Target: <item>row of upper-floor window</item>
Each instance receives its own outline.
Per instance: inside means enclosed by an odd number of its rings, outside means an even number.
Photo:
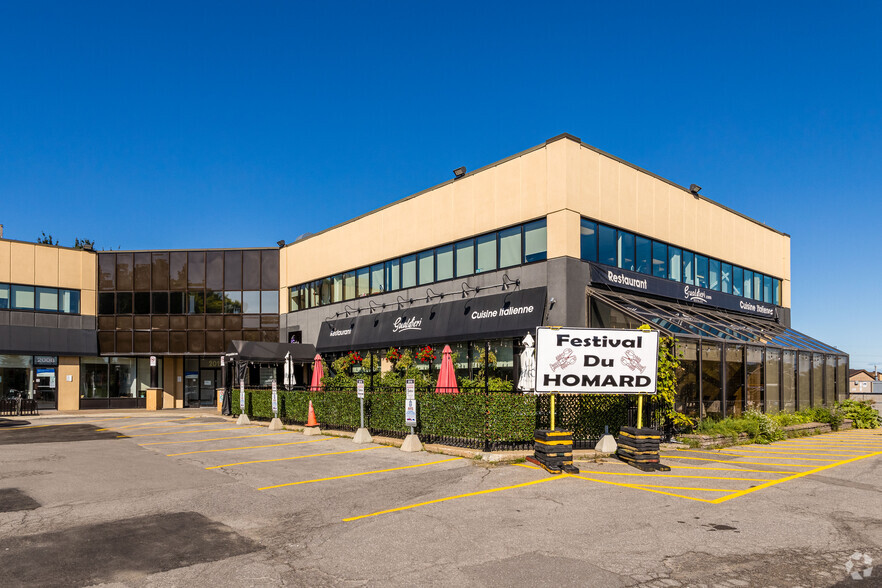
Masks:
[[[583,218],[581,222],[581,259],[705,288],[781,306],[781,280],[773,277],[656,240]]]
[[[0,283],[0,309],[22,310],[76,314],[80,314],[80,290]]]
[[[500,230],[345,272],[289,288],[289,312],[355,299],[365,296],[430,284],[456,278],[461,278],[484,272],[545,260],[547,256],[547,237],[546,220],[543,218],[532,222]]]
[[[192,290],[185,292],[99,292],[98,297],[98,315],[127,314],[145,315],[153,314],[279,314],[279,290],[253,291],[232,291]]]

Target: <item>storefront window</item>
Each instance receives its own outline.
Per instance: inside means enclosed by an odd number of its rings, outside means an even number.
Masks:
[[[584,218],[581,219],[580,236],[580,255],[582,260],[591,261],[597,261],[597,224]]]
[[[730,344],[726,346],[725,356],[726,358],[726,384],[725,388],[726,402],[726,417],[736,417],[742,414],[744,406],[744,346],[735,344]]]
[[[546,220],[542,219],[524,225],[524,262],[528,263],[545,260],[547,257],[547,235]]]
[[[400,259],[395,259],[385,263],[386,279],[386,290],[391,291],[399,289],[400,285]]]
[[[675,410],[690,416],[697,415],[699,411],[698,358],[698,343],[691,341],[677,341],[676,348],[679,359],[679,366],[676,373],[677,392],[675,402]]]
[[[243,291],[242,311],[243,313],[254,314],[260,313],[260,291]]]
[[[837,360],[836,385],[836,399],[841,402],[846,399],[847,381],[848,363],[846,357],[838,357]]]
[[[706,256],[695,254],[695,285],[705,288],[709,287],[708,284],[708,259]]]
[[[743,270],[743,290],[742,296],[748,298],[752,298],[753,272],[749,270]]]
[[[356,285],[355,272],[351,271],[343,274],[343,300],[353,300],[356,296]]]
[[[823,388],[824,384],[823,369],[824,371],[824,356],[816,353],[812,355],[812,407],[818,407],[823,406],[824,402]]]
[[[733,265],[732,291],[732,295],[741,296],[743,291],[743,269]]]
[[[668,248],[668,257],[669,261],[668,268],[668,278],[677,282],[681,281],[682,257],[682,249],[670,246]]]
[[[773,289],[772,284],[774,279],[768,276],[763,276],[763,301],[767,303],[773,303]]]
[[[773,348],[766,348],[765,353],[766,399],[765,397],[766,412],[772,413],[778,412],[780,408],[779,401],[780,388],[779,383],[781,360],[781,350]]]
[[[725,293],[731,293],[732,283],[732,268],[731,264],[726,263],[722,263],[720,273],[721,290]]]
[[[224,312],[229,313],[238,314],[242,312],[242,292],[236,291],[229,291],[224,293]],[[154,313],[159,312],[154,303],[154,305]],[[155,298],[157,293],[153,293]]]
[[[369,279],[370,281],[369,268],[366,267],[356,270],[356,293],[357,297],[363,297],[370,294],[370,286]]]
[[[417,273],[416,264],[416,255],[409,255],[401,259],[401,263],[402,267],[401,272],[401,288],[410,288],[416,286],[416,271]]]
[[[701,386],[701,418],[712,418],[717,419],[722,418],[722,381],[721,358],[722,352],[720,344],[704,343],[701,346],[702,377]]]
[[[799,409],[807,408],[810,406],[811,390],[811,362],[810,353],[804,352],[798,352],[798,362],[797,395]]]
[[[511,267],[522,263],[521,243],[521,227],[515,227],[499,231],[499,268]]]
[[[747,380],[747,394],[746,398],[748,408],[754,408],[761,411],[764,409],[763,394],[764,390],[763,379],[763,348],[760,347],[748,346],[745,353],[745,365]]]
[[[279,293],[274,290],[269,291],[261,291],[261,312],[264,314],[278,314],[279,310]]]
[[[0,355],[0,398],[13,398],[20,395],[24,398],[33,398],[33,360],[32,356],[10,355]]]
[[[110,398],[116,397],[125,398],[136,398],[137,389],[135,382],[135,359],[132,358],[110,357],[108,388]]]
[[[371,294],[376,294],[384,292],[384,264],[380,263],[378,264],[374,264],[370,269]],[[343,299],[335,297],[335,302]]]
[[[600,263],[615,267],[618,263],[616,229],[603,225],[599,225],[598,229],[599,241],[599,255],[598,260]]]
[[[453,278],[454,274],[454,262],[453,245],[448,245],[446,246],[437,248],[435,251],[436,257],[436,277],[438,281],[441,281]]]
[[[477,264],[476,273],[491,271],[496,269],[497,251],[496,234],[494,233],[477,237]]]
[[[332,290],[332,298],[335,302],[339,302],[344,300],[343,288],[343,274],[338,274],[331,278],[332,284],[331,288]]]
[[[762,274],[754,273],[753,292],[753,298],[758,301],[762,300],[762,286],[763,278]]]
[[[35,288],[36,310],[58,312],[58,290],[54,288],[37,287]]]
[[[652,269],[651,266],[652,256],[651,245],[651,241],[645,237],[637,236],[636,239],[636,271],[640,273],[650,274]]]
[[[694,254],[689,251],[683,251],[683,281],[685,284],[694,285],[695,281],[694,272]]]
[[[506,381],[513,381],[514,375],[514,357],[512,340],[508,339],[502,339],[500,340],[490,340],[489,345],[492,356],[491,360],[495,357],[496,362],[494,367],[490,373],[490,377],[498,377]],[[483,342],[479,342],[479,345],[483,346]]]
[[[717,291],[721,290],[720,277],[720,261],[713,259],[709,259],[709,288]]]
[[[654,276],[662,278],[667,278],[667,246],[663,243],[657,242],[653,242],[652,247],[653,253],[652,258],[652,272]]]
[[[626,270],[635,271],[635,238],[633,234],[623,231],[618,231],[617,240],[617,253],[618,267]]]
[[[474,239],[469,239],[455,244],[456,277],[462,277],[474,274]]]
[[[97,357],[95,358],[82,358],[80,378],[81,386],[81,397],[86,398],[108,398],[108,359]]]
[[[832,406],[835,400],[835,367],[836,357],[829,355],[825,357],[825,364],[824,377],[825,381],[824,392],[824,398],[826,406]]]
[[[781,407],[783,411],[793,412],[796,408],[796,352],[789,350],[782,351],[782,386],[781,390],[782,396],[782,403]]]
[[[11,309],[31,310],[35,310],[35,299],[34,288],[31,286],[27,286],[11,285]]]
[[[418,254],[418,273],[419,285],[425,285],[433,283],[435,281],[434,270],[434,253],[432,249]]]

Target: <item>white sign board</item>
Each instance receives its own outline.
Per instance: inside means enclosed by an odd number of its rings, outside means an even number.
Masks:
[[[559,328],[539,327],[536,333],[536,392],[642,394],[652,394],[656,392],[659,335],[657,331],[573,328]]]
[[[415,381],[412,379],[406,379],[406,400],[415,400]]]
[[[415,427],[417,423],[416,414],[416,400],[411,398],[407,398],[405,405],[405,422],[406,426],[411,427]]]
[[[272,406],[271,408],[274,415],[278,416],[278,395],[277,382],[274,380],[272,383],[272,391],[271,398]]]
[[[244,379],[240,379],[239,381],[240,387],[239,385],[240,413],[245,413],[245,405],[246,401],[245,398],[245,388]]]
[[[152,355],[151,355],[149,359],[149,366],[152,367],[157,367],[157,357]]]
[[[357,397],[361,399],[363,399],[365,394],[365,391],[364,380],[360,379],[358,380],[357,381]]]

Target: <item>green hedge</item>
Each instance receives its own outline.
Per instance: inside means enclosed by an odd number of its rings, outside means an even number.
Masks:
[[[536,423],[536,397],[508,392],[462,391],[454,395],[419,390],[416,394],[417,402],[417,431],[428,443],[433,438],[449,440],[460,439],[462,444],[483,446],[489,443],[531,444]],[[356,394],[351,391],[312,392],[303,390],[279,391],[279,417],[286,423],[303,424],[307,421],[309,400],[311,400],[319,423],[328,428],[356,429],[359,425],[359,404]],[[404,421],[404,409],[406,394],[402,392],[365,392],[365,424],[371,431],[402,436],[410,431]],[[271,419],[271,392],[267,390],[246,390],[246,414],[257,419]],[[233,390],[231,401],[233,414],[241,414],[238,390]]]

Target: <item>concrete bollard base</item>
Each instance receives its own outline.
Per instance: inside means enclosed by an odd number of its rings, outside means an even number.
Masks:
[[[617,444],[615,440],[612,435],[607,434],[602,437],[596,445],[595,448],[596,452],[611,454],[617,452]]]
[[[270,423],[268,429],[271,431],[276,431],[285,429],[282,422],[279,418],[273,418]]]
[[[401,451],[410,452],[417,452],[422,451],[423,447],[421,442],[416,434],[410,434],[406,436],[406,437],[401,447]]]
[[[238,418],[236,422],[237,425],[246,425],[250,424],[250,420],[246,414],[242,413]]]
[[[372,437],[367,428],[362,427],[357,430],[355,435],[352,441],[357,444],[363,444],[372,443]]]
[[[314,427],[304,427],[302,433],[303,435],[310,436],[321,435],[320,427],[316,426]]]

